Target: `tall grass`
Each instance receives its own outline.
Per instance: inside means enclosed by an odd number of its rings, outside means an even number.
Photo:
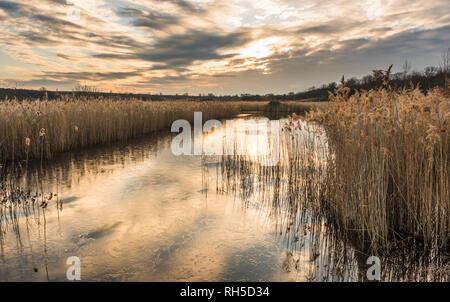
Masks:
[[[347,200],[336,200],[335,182],[336,156],[331,138],[323,125],[303,121],[294,116],[288,120],[282,120],[282,129],[279,140],[280,161],[274,166],[260,166],[264,159],[263,152],[256,155],[225,155],[219,158],[210,159],[205,156],[203,167],[204,174],[203,189],[215,188],[218,193],[238,197],[242,202],[243,211],[258,209],[258,215],[270,217],[275,233],[281,236],[289,249],[301,249],[303,254],[310,258],[313,280],[366,280],[367,258],[372,255],[379,256],[383,265],[382,280],[421,280],[448,281],[450,269],[445,234],[432,234],[428,241],[436,247],[424,253],[423,244],[426,240],[420,232],[420,227],[411,234],[406,229],[400,236],[397,228],[387,235],[388,242],[377,237],[378,229],[386,227],[360,215],[359,208],[373,215],[391,211],[390,222],[396,223],[396,214],[389,208],[380,209],[363,200],[348,196],[349,204],[343,205]],[[441,214],[446,210],[444,204],[448,203],[448,199],[439,204]],[[219,170],[210,173],[211,168],[215,162]],[[347,164],[353,167],[359,165],[348,162],[356,158],[349,158]],[[351,175],[340,175],[343,182],[352,180],[342,179]],[[354,266],[359,267],[359,275],[355,273]],[[305,272],[307,267],[302,266],[300,271]],[[358,189],[357,185],[364,185],[360,182],[352,187]],[[386,202],[396,202],[393,198]],[[366,185],[379,185],[366,182]],[[439,240],[436,245],[432,239]],[[371,174],[363,170],[362,174]],[[430,221],[436,218],[429,216]],[[352,224],[346,222],[353,220]]]
[[[330,103],[327,110],[315,110],[306,115],[309,121],[319,122],[325,129],[328,139],[329,157],[327,161],[327,174],[319,189],[319,204],[326,216],[342,230],[356,233],[362,240],[370,242],[373,247],[409,239],[425,248],[442,248],[448,251],[450,223],[449,165],[450,161],[450,101],[440,89],[430,90],[425,96],[418,88],[395,90],[388,86],[388,71],[385,86],[368,91],[360,91],[350,97],[349,89],[342,85],[330,94]]]
[[[55,153],[71,150],[88,146],[103,144],[118,140],[123,140],[170,127],[171,123],[177,119],[193,120],[193,111],[202,111],[204,118],[218,118],[233,114],[239,111],[239,105],[204,102],[145,102],[133,99],[129,100],[89,99],[67,99],[58,101],[50,101],[42,100],[18,102],[14,100],[0,102],[0,157],[3,161],[16,159],[49,157]]]
[[[39,158],[48,158],[57,153],[84,147],[109,143],[113,141],[123,140],[170,128],[172,122],[178,119],[193,120],[193,112],[203,112],[203,120],[230,117],[244,110],[264,110],[268,102],[223,102],[201,101],[177,101],[147,102],[135,99],[116,99],[80,97],[65,97],[57,101],[39,100],[27,100],[23,101],[7,100],[0,102],[0,162]],[[296,107],[291,104],[286,107],[287,110],[303,110],[308,107],[298,103]]]

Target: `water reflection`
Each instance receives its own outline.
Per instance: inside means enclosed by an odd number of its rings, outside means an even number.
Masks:
[[[81,276],[84,281],[335,281],[365,280],[367,255],[332,230],[321,217],[316,217],[307,205],[305,196],[317,193],[295,169],[308,169],[320,179],[325,165],[326,141],[322,134],[299,129],[292,140],[292,133],[283,131],[280,137],[280,162],[275,167],[260,166],[261,159],[268,154],[267,134],[256,129],[243,130],[247,116],[240,116],[232,130],[236,133],[236,142],[248,147],[244,155],[222,156],[173,156],[170,150],[171,135],[162,133],[152,138],[133,140],[122,144],[62,155],[41,170],[39,165],[29,167],[10,191],[26,188],[20,203],[7,202],[0,207],[0,281],[66,281],[67,257],[77,256],[81,259],[82,269]],[[448,280],[448,271],[429,269],[431,263],[440,268],[448,266],[448,258],[432,261],[409,254],[382,260],[386,264],[382,277],[387,280]],[[211,143],[227,135],[225,128],[204,135],[204,141]],[[311,150],[306,163],[294,150],[306,142]],[[304,123],[303,127],[313,127]]]
[[[265,215],[267,220],[275,221],[276,233],[282,240],[286,247],[286,258],[283,263],[283,268],[288,271],[295,271],[301,275],[300,280],[319,281],[350,281],[367,280],[367,259],[374,255],[381,259],[382,266],[381,279],[387,281],[447,281],[450,277],[450,255],[445,253],[437,255],[435,250],[425,253],[410,246],[393,246],[384,251],[375,251],[355,241],[350,234],[343,234],[327,223],[322,207],[311,202],[311,200],[320,200],[320,196],[311,197],[319,194],[318,185],[325,182],[328,146],[323,128],[302,122],[297,126],[284,119],[284,132],[280,136],[280,161],[276,166],[261,167],[251,154],[247,156],[224,156],[219,160],[221,172],[215,177],[217,192],[234,196],[239,199],[244,211],[250,208],[258,209],[258,215]]]

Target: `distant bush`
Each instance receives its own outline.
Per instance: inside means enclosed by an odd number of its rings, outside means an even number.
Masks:
[[[272,100],[269,102],[269,106],[280,106],[281,104],[280,100]]]

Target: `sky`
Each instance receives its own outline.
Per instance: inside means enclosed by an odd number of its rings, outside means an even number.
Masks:
[[[71,90],[78,85],[89,85],[106,92],[155,93],[172,94],[176,93],[230,95],[245,93],[258,94],[299,92],[311,87],[339,80],[344,73],[346,77],[360,77],[394,63],[394,71],[400,71],[405,60],[411,61],[413,69],[421,71],[427,66],[439,66],[441,53],[450,46],[450,6],[448,0],[335,0],[331,1],[317,0],[104,0],[0,0],[0,87],[35,88],[45,87],[50,90]]]

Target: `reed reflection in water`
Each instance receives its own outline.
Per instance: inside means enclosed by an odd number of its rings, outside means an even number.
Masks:
[[[392,246],[387,250],[374,250],[366,245],[362,246],[351,234],[343,234],[327,221],[324,209],[317,201],[323,198],[319,189],[326,181],[327,158],[334,156],[328,153],[328,147],[325,132],[321,127],[304,122],[294,123],[289,120],[283,120],[282,132],[280,136],[280,161],[276,166],[264,167],[259,164],[264,158],[266,153],[232,156],[225,155],[216,160],[220,165],[220,172],[205,184],[212,182],[219,194],[232,195],[242,204],[243,210],[258,209],[258,215],[265,215],[269,221],[276,221],[277,234],[282,238],[287,250],[284,266],[290,270],[294,269],[303,273],[302,279],[317,281],[346,281],[367,280],[366,274],[368,266],[367,258],[374,255],[382,259],[382,280],[389,281],[448,281],[450,277],[450,254],[445,252],[439,254],[435,251],[424,253],[419,246]],[[255,137],[248,144],[262,146],[259,138]],[[208,168],[204,173],[209,174]]]
[[[267,132],[244,128],[247,117],[240,116],[234,126],[236,144],[248,148],[241,155],[225,156],[173,156],[170,150],[171,134],[159,134],[154,138],[134,140],[122,144],[62,155],[51,163],[45,163],[44,169],[31,165],[21,178],[19,184],[9,187],[10,194],[22,192],[21,203],[9,201],[0,206],[0,281],[23,281],[66,280],[66,258],[77,255],[82,261],[82,281],[332,281],[365,280],[367,256],[333,230],[308,202],[308,196],[318,193],[302,174],[314,173],[318,182],[323,178],[327,153],[326,138],[323,133],[306,131],[311,125],[304,124],[302,129],[280,132],[280,162],[275,166],[269,167],[259,164],[268,155]],[[448,276],[431,269],[427,259],[414,258],[410,253],[408,258],[389,258],[389,265],[383,263],[383,278],[387,280],[448,280]],[[205,145],[226,137],[225,123],[223,128],[204,135]],[[447,262],[434,262],[444,268]],[[282,123],[288,125],[288,120],[282,118]]]

